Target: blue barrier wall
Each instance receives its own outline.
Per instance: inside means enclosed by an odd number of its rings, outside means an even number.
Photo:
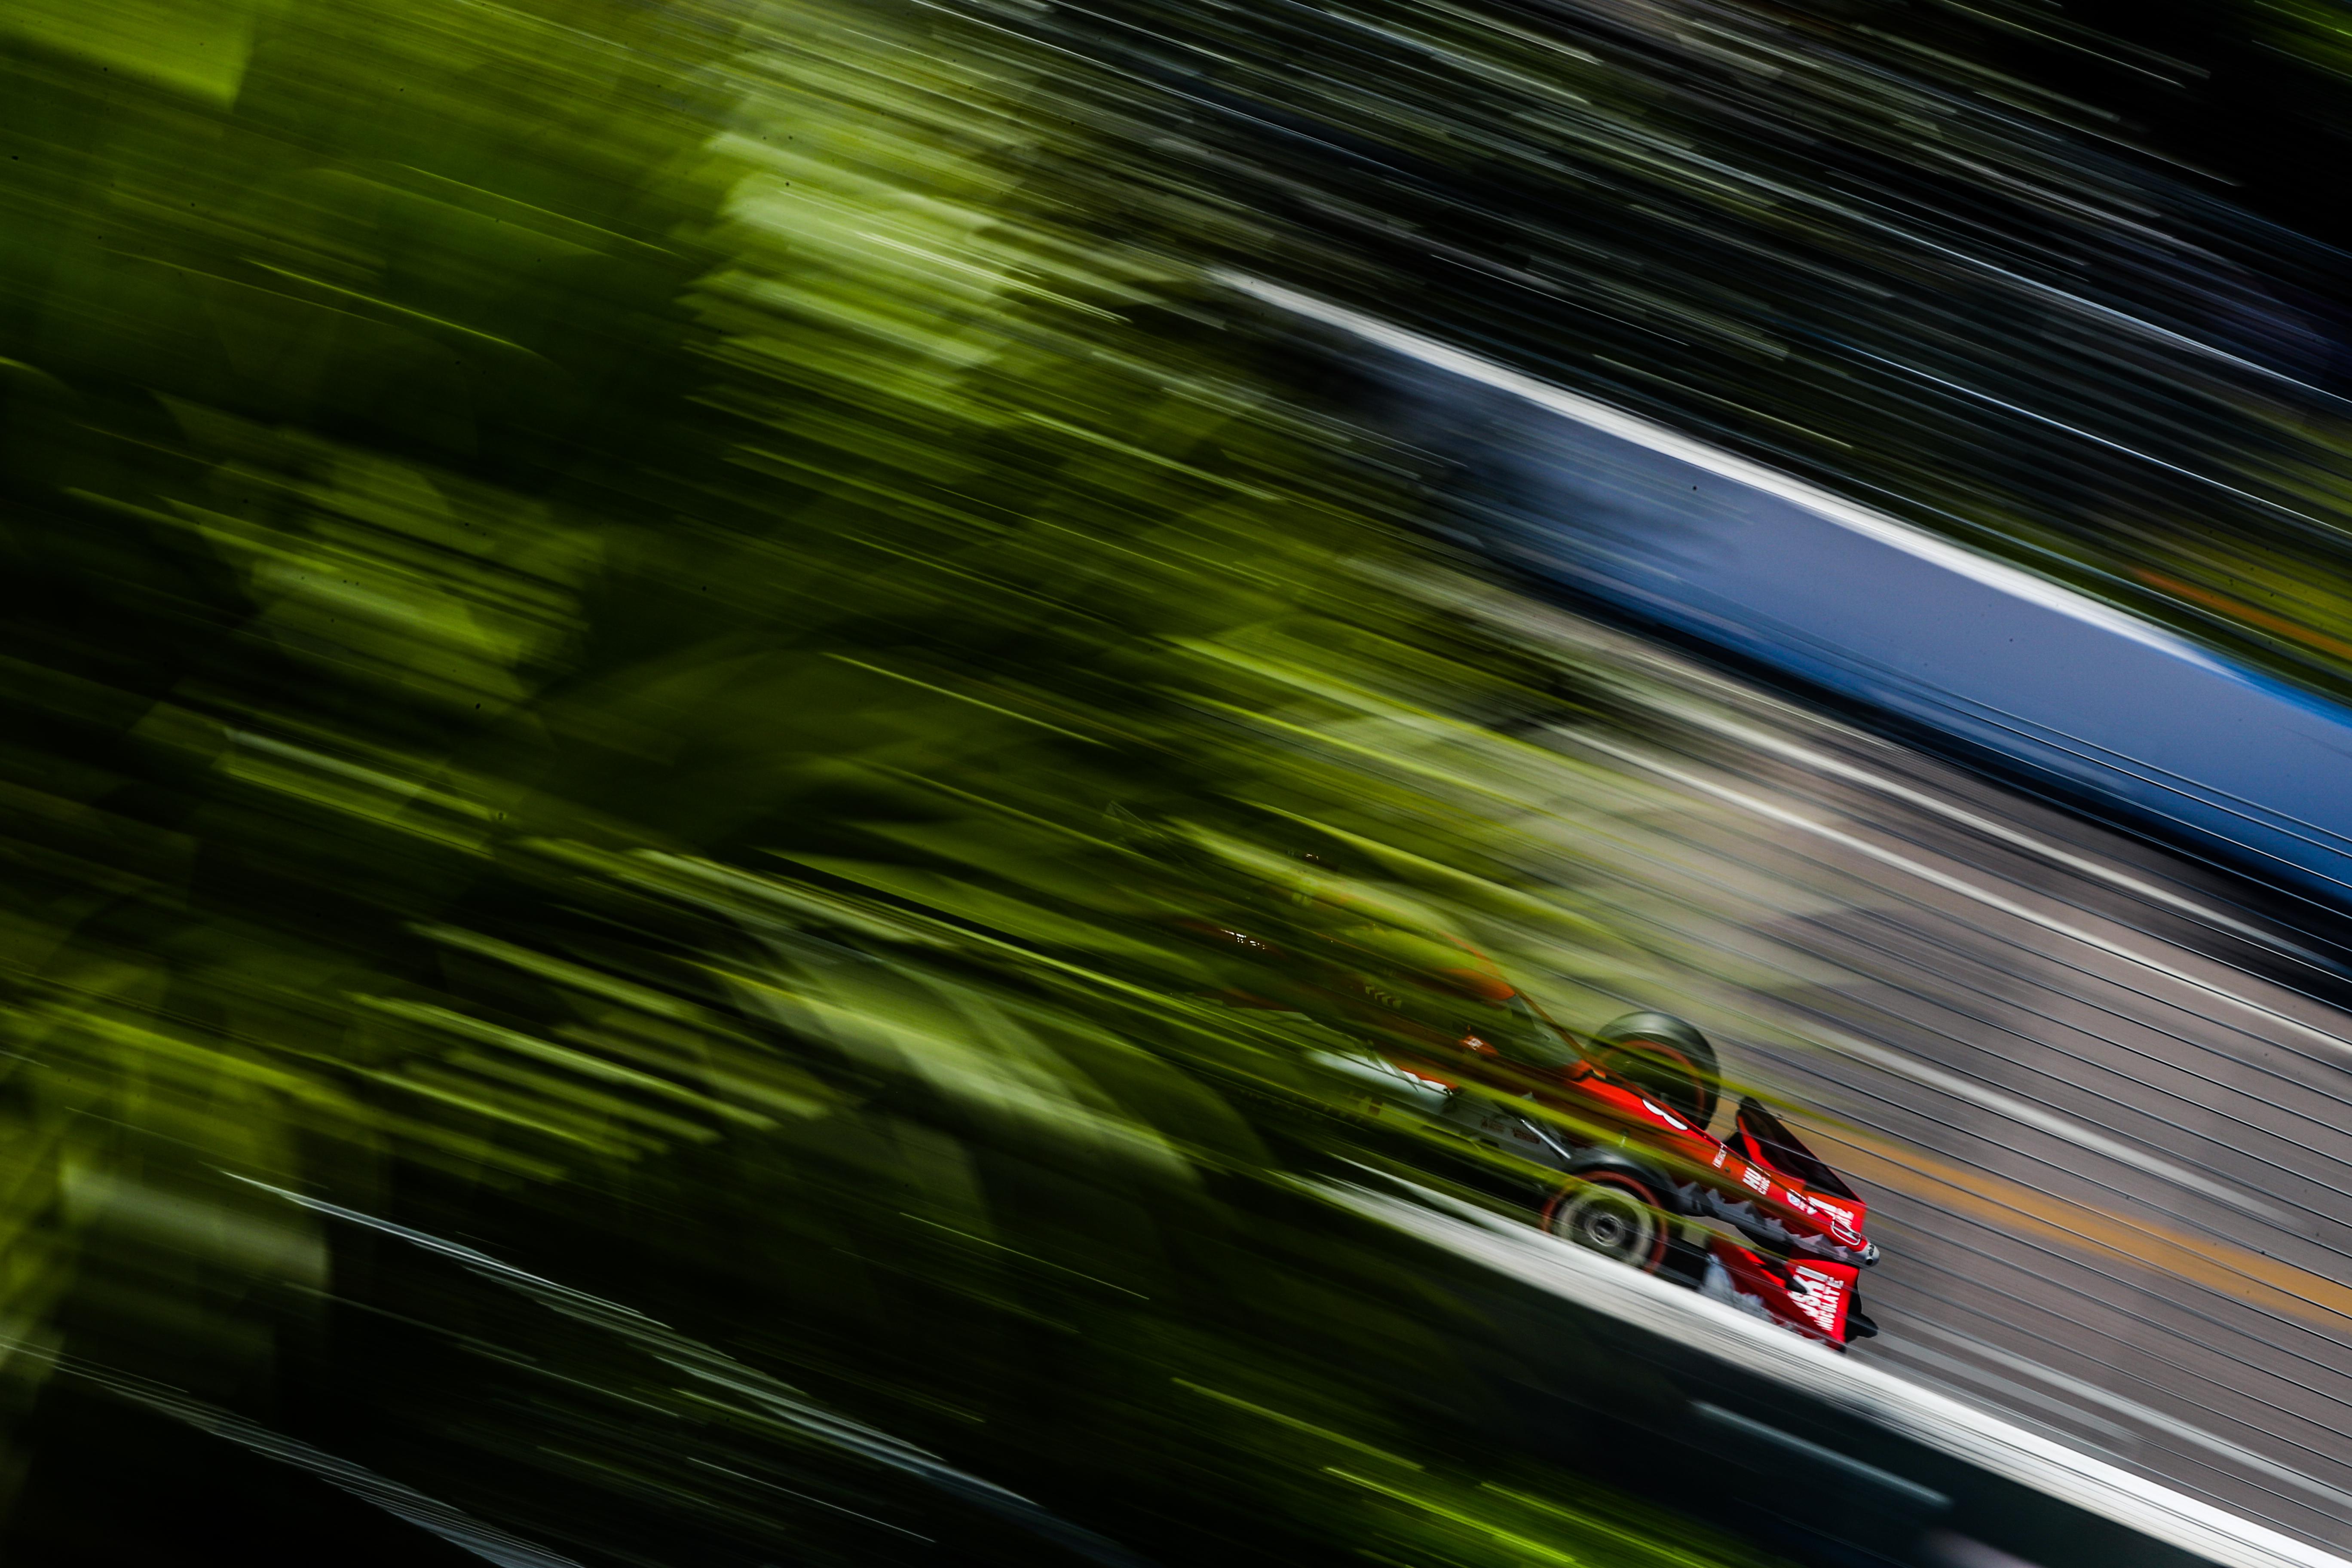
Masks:
[[[2104,803],[2189,847],[2346,906],[2352,898],[2352,713],[2084,595],[1664,428],[1345,310],[1244,280],[1249,292],[1345,331],[1385,369],[1401,432],[1454,464],[1453,523],[1479,549],[1509,564],[1964,742]]]

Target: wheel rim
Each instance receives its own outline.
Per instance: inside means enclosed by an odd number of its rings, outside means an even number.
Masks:
[[[1588,1183],[1563,1195],[1551,1216],[1550,1227],[1554,1235],[1610,1259],[1644,1269],[1654,1267],[1663,1233],[1663,1220],[1655,1208],[1623,1186],[1609,1182]]]

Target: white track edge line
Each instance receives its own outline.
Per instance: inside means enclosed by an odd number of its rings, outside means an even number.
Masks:
[[[1546,1291],[1669,1338],[1872,1421],[1916,1442],[2228,1568],[2352,1568],[2352,1562],[2016,1426],[1990,1413],[1804,1341],[1787,1331],[1674,1286],[1585,1254],[1566,1243],[1462,1205],[1463,1218],[1438,1210],[1447,1200],[1429,1192],[1416,1204],[1339,1183],[1320,1183],[1312,1188],[1331,1201]]]

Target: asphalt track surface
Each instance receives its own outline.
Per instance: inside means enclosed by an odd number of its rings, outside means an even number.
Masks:
[[[1582,899],[1655,940],[1647,968],[1629,966],[1620,996],[1686,1013],[1717,1037],[1730,1074],[1787,1103],[1791,1122],[1866,1198],[1884,1259],[1864,1278],[1864,1298],[1883,1335],[1855,1348],[1858,1357],[2294,1537],[2350,1554],[2352,1550],[2352,1015],[2323,999],[2343,987],[2304,963],[2276,921],[2238,906],[2224,878],[1577,616],[1520,604],[1499,612],[1522,637],[1570,648],[1669,728],[1668,739],[1632,741],[1562,727],[1527,739],[1625,785],[1612,802],[1555,806],[1548,831],[1573,837]]]

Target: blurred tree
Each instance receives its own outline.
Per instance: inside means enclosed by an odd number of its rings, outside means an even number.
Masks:
[[[1625,962],[1571,892],[1578,856],[1544,807],[1569,771],[1490,727],[1534,710],[1623,720],[1611,694],[1406,585],[1412,477],[1200,281],[1213,229],[1241,222],[1083,113],[1116,85],[994,26],[915,6],[426,4],[143,17],[142,9],[17,14],[1,105],[8,466],[4,1012],[11,1057],[6,1311],[23,1379],[65,1344],[32,1431],[42,1481],[16,1526],[17,1560],[106,1561],[141,1549],[87,1487],[94,1441],[250,1483],[239,1449],[295,1468],[494,1561],[877,1561],[898,1552],[1032,1561],[1040,1536],[1084,1557],[1244,1555],[1458,1562],[1718,1562],[1737,1550],[1516,1456],[1480,1367],[1475,1311],[1287,1180],[1312,1150],[1353,1140],[1293,1022],[1201,1001],[1221,975],[1171,924],[1222,900],[1282,901],[1324,883],[1293,851],[1357,846],[1397,922],[1465,929],[1562,987]],[[1640,1380],[1561,1344],[1572,1385],[1602,1401]],[[208,1435],[214,1459],[156,1435],[163,1419]],[[148,1414],[127,1428],[88,1414],[100,1395]]]

